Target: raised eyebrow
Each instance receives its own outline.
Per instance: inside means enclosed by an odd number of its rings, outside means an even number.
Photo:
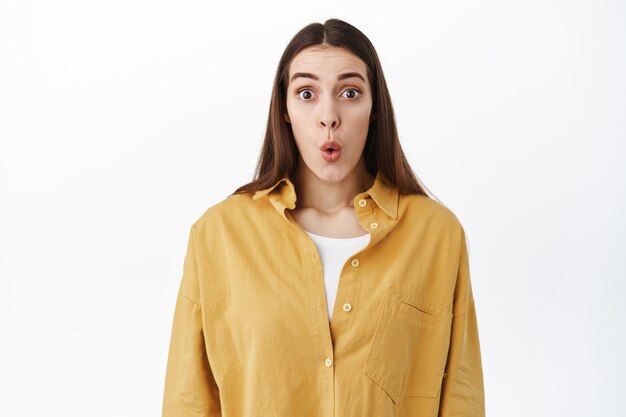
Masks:
[[[358,78],[365,82],[365,78],[358,72],[348,72],[346,73],[338,74],[337,81],[339,81],[351,78]],[[293,75],[290,81],[291,84],[296,78],[306,78],[315,80],[319,82],[319,78],[316,74],[302,72],[298,72]]]

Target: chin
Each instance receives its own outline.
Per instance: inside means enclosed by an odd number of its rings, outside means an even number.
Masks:
[[[324,181],[331,182],[338,182],[342,181],[349,176],[352,171],[348,169],[341,167],[333,166],[329,166],[322,169],[318,170],[315,174],[319,179]]]
[[[330,164],[323,161],[320,164],[313,156],[314,162],[308,165],[302,158],[299,162],[305,165],[307,170],[321,181],[336,183],[340,182],[349,177],[356,168],[359,161],[354,161],[352,165],[346,165],[346,161],[338,161]],[[342,155],[343,157],[348,155]]]

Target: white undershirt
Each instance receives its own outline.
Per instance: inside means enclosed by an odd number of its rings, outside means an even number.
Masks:
[[[314,242],[318,250],[321,260],[324,274],[328,313],[329,321],[332,316],[340,275],[345,262],[356,253],[368,245],[370,241],[370,233],[360,236],[352,238],[333,238],[314,234],[307,231],[306,232]]]

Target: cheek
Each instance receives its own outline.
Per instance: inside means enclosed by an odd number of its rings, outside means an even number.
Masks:
[[[288,111],[291,119],[298,121],[304,121],[309,119],[313,116],[310,108],[306,108],[306,106],[301,105],[298,103],[294,103],[290,105],[288,103]]]
[[[304,117],[306,116],[298,104],[293,102],[292,99],[288,98],[286,104],[288,114],[290,121],[290,126],[294,136],[294,140],[299,151],[302,152],[303,148],[304,137],[306,134],[306,129],[302,129],[306,124]]]
[[[299,137],[313,132],[315,126],[314,119],[314,112],[304,106],[295,103],[292,105],[287,102],[287,109],[291,124],[291,128],[298,142]]]
[[[363,105],[359,106],[355,106],[349,109],[344,115],[344,120],[345,124],[350,125],[350,130],[361,133],[369,129],[369,124],[371,112],[371,104],[367,103],[363,103]]]

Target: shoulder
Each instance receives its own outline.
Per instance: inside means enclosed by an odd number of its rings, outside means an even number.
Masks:
[[[467,236],[463,225],[458,216],[448,207],[438,200],[429,197],[424,195],[414,195],[401,195],[399,212],[401,217],[398,220],[411,229],[422,232],[428,235],[428,240],[434,245],[449,248],[449,253],[457,255],[464,250],[467,244]],[[420,233],[415,234],[419,236],[424,236]]]
[[[192,229],[196,229],[199,232],[214,231],[234,222],[236,222],[246,213],[250,213],[253,208],[258,205],[258,201],[254,201],[251,193],[241,193],[230,195],[224,199],[210,206],[196,219],[192,225]]]
[[[455,233],[463,233],[463,227],[460,220],[455,213],[441,202],[433,198],[419,194],[413,194],[409,195],[400,195],[399,212],[401,216],[407,216],[408,222],[415,222],[426,223],[439,229]]]

